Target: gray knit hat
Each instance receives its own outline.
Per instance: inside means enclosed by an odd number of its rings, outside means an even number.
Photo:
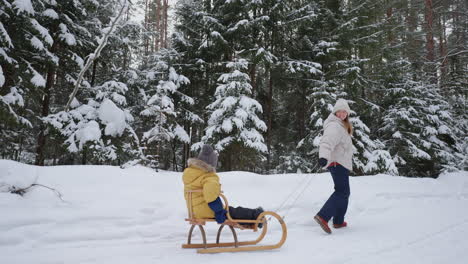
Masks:
[[[218,155],[214,152],[213,148],[210,145],[204,144],[199,154],[198,159],[199,159],[212,166],[215,168],[216,168],[218,159]]]

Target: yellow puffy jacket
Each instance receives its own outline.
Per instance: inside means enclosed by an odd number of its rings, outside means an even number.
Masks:
[[[215,217],[214,213],[207,204],[218,198],[220,194],[221,190],[218,176],[215,171],[215,168],[199,159],[192,158],[188,160],[188,166],[183,173],[184,190],[187,207],[188,209],[189,205],[188,201],[189,197],[185,191],[192,190],[202,190],[202,192],[192,192],[192,202],[194,217],[199,218],[213,218]]]

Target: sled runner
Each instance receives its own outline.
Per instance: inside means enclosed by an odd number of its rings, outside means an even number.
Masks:
[[[227,220],[223,223],[222,223],[217,232],[216,243],[207,243],[206,233],[203,226],[208,222],[216,222],[216,219],[198,219],[194,217],[192,205],[192,193],[197,192],[202,192],[202,190],[185,191],[188,195],[189,211],[189,218],[186,219],[191,225],[188,236],[187,244],[183,244],[181,248],[198,248],[197,253],[209,253],[232,252],[248,251],[269,250],[281,247],[285,242],[287,235],[287,230],[286,225],[282,218],[277,213],[270,211],[264,211],[254,220],[232,219],[228,211],[229,206],[226,197],[222,194],[219,195],[224,200],[224,204],[227,211]],[[268,227],[267,223],[271,218],[276,218],[281,225],[282,231],[282,236],[278,243],[271,245],[256,245],[261,242],[267,233]],[[248,229],[257,232],[259,223],[263,223],[263,228],[259,236],[256,240],[246,241],[238,241],[237,233],[235,229]],[[228,226],[232,233],[234,242],[220,242],[220,236],[224,226]],[[197,225],[200,230],[203,242],[204,243],[191,243],[192,233]]]

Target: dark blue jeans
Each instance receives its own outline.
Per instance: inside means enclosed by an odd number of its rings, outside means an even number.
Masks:
[[[334,183],[334,188],[335,190],[323,206],[318,215],[322,217],[327,222],[333,217],[333,224],[342,224],[347,210],[350,193],[349,176],[349,171],[344,167],[340,165],[336,165],[328,168],[332,176]]]

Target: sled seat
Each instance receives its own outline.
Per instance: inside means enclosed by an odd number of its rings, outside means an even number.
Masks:
[[[195,218],[193,213],[192,194],[198,192],[202,192],[202,190],[186,190],[188,205],[188,218],[184,219],[191,225],[188,236],[187,244],[183,244],[181,248],[198,248],[197,253],[204,253],[236,252],[245,251],[269,250],[281,247],[285,242],[287,235],[287,229],[284,220],[277,213],[270,211],[263,211],[255,220],[233,219],[230,215],[228,210],[229,206],[227,198],[221,193],[220,196],[223,200],[227,214],[226,213],[227,218],[225,222],[221,224],[217,232],[216,243],[207,243],[206,234],[203,226],[208,222],[212,222],[216,223],[216,220],[212,218]],[[281,225],[282,231],[282,235],[280,240],[277,244],[271,245],[257,245],[266,235],[268,228],[267,222],[272,218],[276,218]],[[263,229],[259,236],[256,240],[248,241],[238,241],[237,233],[235,229],[258,231],[258,225],[263,222]],[[220,236],[224,226],[228,226],[230,229],[233,235],[234,242],[220,243]],[[191,242],[193,231],[196,226],[199,227],[202,237],[203,243],[193,244]]]

